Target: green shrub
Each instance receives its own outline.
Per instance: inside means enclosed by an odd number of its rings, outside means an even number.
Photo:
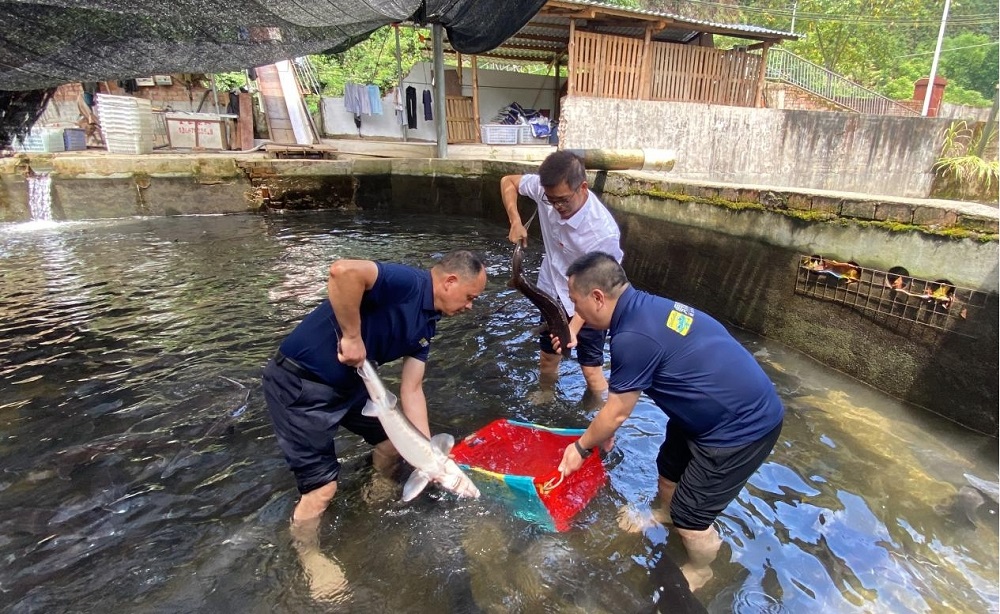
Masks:
[[[941,181],[945,195],[963,199],[996,202],[997,187],[1000,176],[1000,162],[995,158],[988,160],[981,157],[977,152],[987,149],[998,138],[995,126],[984,126],[980,129],[975,130],[969,127],[965,120],[953,122],[946,131],[940,157],[934,165],[935,173]]]

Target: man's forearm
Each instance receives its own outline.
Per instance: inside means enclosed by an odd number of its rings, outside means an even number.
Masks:
[[[608,400],[593,420],[579,440],[580,445],[586,449],[592,448],[602,444],[611,437],[630,415],[640,395],[639,391],[618,394],[610,394]]]
[[[510,223],[512,225],[521,223],[520,215],[517,207],[518,196],[519,196],[517,183],[507,175],[501,182],[501,198]]]
[[[585,449],[591,449],[601,444],[614,435],[621,422],[616,421],[613,417],[603,412],[598,414],[588,427],[579,440],[581,446]]]
[[[429,421],[426,400],[422,390],[406,392],[401,391],[401,397],[400,401],[402,405],[403,413],[412,424],[427,437],[430,438]]]

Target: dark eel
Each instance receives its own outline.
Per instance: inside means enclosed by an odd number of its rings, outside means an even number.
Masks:
[[[555,335],[559,340],[562,355],[569,356],[572,350],[566,346],[571,340],[569,325],[569,318],[565,309],[561,303],[525,279],[523,273],[523,248],[519,241],[515,246],[512,259],[512,277],[507,286],[518,290],[525,296],[540,310],[549,333]]]

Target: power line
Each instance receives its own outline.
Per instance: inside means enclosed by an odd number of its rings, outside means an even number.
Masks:
[[[907,18],[876,18],[864,15],[853,15],[822,13],[815,13],[779,8],[770,8],[725,4],[708,0],[685,0],[687,3],[721,8],[772,17],[786,17],[790,19],[793,15],[798,19],[817,21],[838,22],[852,24],[908,26],[938,26],[941,21],[936,18],[931,19]],[[1000,20],[996,14],[977,14],[964,16],[956,16],[949,19],[949,25],[964,26],[996,25]]]
[[[1000,44],[1000,41],[996,41],[987,43],[942,49],[942,53],[945,52],[957,50],[973,48],[987,46],[991,46]],[[910,54],[901,55],[896,57],[912,57],[922,55],[933,54],[933,51],[928,51],[926,52],[921,52]]]

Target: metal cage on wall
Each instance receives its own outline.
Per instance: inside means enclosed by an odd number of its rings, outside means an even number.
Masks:
[[[904,267],[894,267],[886,271],[865,267],[853,262],[841,262],[816,255],[803,255],[799,258],[794,290],[797,294],[841,304],[860,311],[882,325],[902,333],[907,333],[916,330],[943,331],[973,338],[977,337],[977,320],[986,304],[988,293],[957,286],[946,279],[929,280],[911,276]]]

